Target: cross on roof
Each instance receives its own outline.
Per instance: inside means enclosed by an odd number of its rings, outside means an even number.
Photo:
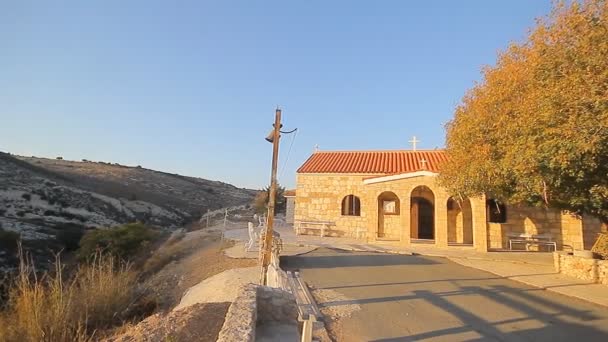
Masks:
[[[413,136],[412,140],[407,141],[412,144],[412,150],[415,151],[416,151],[416,147],[417,143],[421,142],[418,140],[417,140],[416,136]]]
[[[427,160],[423,158],[420,161],[420,162],[422,165],[422,169],[426,170],[427,162]]]

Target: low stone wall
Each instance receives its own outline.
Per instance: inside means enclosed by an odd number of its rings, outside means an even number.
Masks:
[[[279,289],[252,284],[247,284],[240,289],[240,293],[230,307],[226,316],[224,324],[219,334],[217,342],[251,342],[255,341],[256,331],[256,326],[261,323],[275,322],[280,323],[292,323],[297,324],[297,305],[294,296],[290,293]]]
[[[608,285],[608,260],[601,260],[588,258],[572,255],[562,252],[554,252],[554,265],[557,272],[583,280],[601,284]]]
[[[297,322],[298,316],[298,310],[295,298],[292,294],[281,289],[264,286],[257,286],[257,320],[258,324],[268,322],[291,323]]]
[[[230,306],[223,325],[218,337],[218,342],[235,342],[240,341],[247,342],[251,342],[255,341],[255,329],[257,321],[257,286],[254,284],[248,284],[241,288],[239,294],[235,300]]]

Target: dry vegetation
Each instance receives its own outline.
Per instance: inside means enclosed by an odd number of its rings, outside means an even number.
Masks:
[[[0,341],[86,341],[91,339],[98,330],[108,328],[120,322],[127,314],[134,294],[136,275],[126,264],[119,263],[111,256],[98,255],[91,263],[82,265],[75,271],[74,275],[66,279],[61,261],[57,258],[55,270],[38,277],[31,262],[26,258],[21,258],[19,274],[11,288],[6,309],[0,315]]]
[[[223,249],[232,245],[220,239],[218,234],[201,231],[187,233],[177,232],[168,237],[163,236],[163,241],[133,242],[134,232],[141,232],[142,226],[126,225],[116,231],[103,234],[100,243],[112,242],[114,248],[124,247],[114,252],[123,257],[128,254],[130,262],[126,263],[113,254],[97,252],[94,258],[83,261],[69,273],[58,257],[53,270],[41,273],[35,270],[32,259],[22,257],[19,272],[11,283],[7,301],[0,315],[0,341],[87,341],[146,333],[133,328],[140,321],[157,311],[162,313],[149,318],[160,322],[165,316],[162,312],[167,312],[177,304],[185,290],[208,277],[228,269],[256,265],[256,260],[231,259],[223,255]],[[196,313],[212,320],[206,327],[214,327],[209,331],[210,341],[223,322],[223,316],[215,313]],[[86,244],[88,251],[93,249],[89,239]],[[175,331],[166,326],[171,336],[175,336]],[[124,233],[125,227],[130,227],[132,232]],[[126,246],[136,249],[138,253],[128,250]],[[116,243],[117,238],[124,243]],[[210,304],[209,311],[215,307]]]

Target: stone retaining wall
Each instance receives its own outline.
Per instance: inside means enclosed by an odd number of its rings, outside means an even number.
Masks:
[[[608,260],[602,260],[586,258],[569,254],[562,252],[556,252],[554,255],[554,265],[557,272],[583,280],[601,284],[608,285]]]
[[[272,322],[297,324],[297,305],[294,296],[290,293],[279,289],[252,284],[247,284],[240,289],[239,294],[228,310],[223,326],[219,334],[217,342],[251,342],[255,341],[256,331],[256,326],[260,323]]]

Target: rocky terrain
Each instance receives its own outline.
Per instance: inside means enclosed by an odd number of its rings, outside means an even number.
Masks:
[[[0,259],[9,253],[1,244],[8,232],[18,233],[25,244],[41,254],[50,247],[69,248],[85,229],[105,227],[136,221],[168,229],[176,228],[198,219],[206,211],[250,203],[256,191],[238,188],[225,183],[161,172],[147,169],[100,162],[83,161],[79,162],[40,158],[15,156],[0,152],[0,234]]]

